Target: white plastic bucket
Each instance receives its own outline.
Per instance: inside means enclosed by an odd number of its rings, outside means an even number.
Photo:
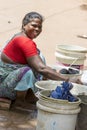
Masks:
[[[86,58],[87,49],[83,47],[72,45],[67,45],[63,44],[65,45],[57,45],[56,48],[55,56],[56,56],[57,63],[60,64],[68,66],[74,62],[73,67],[80,69],[83,69],[85,60]]]
[[[38,112],[37,121],[37,125],[36,130],[75,130],[76,122],[78,113],[80,112],[80,109],[79,104],[81,103],[81,99],[80,101],[79,97],[77,102],[69,102],[66,100],[61,100],[55,99],[48,97],[51,91],[47,90],[43,90],[43,92],[42,90],[40,94],[39,101],[37,103]]]

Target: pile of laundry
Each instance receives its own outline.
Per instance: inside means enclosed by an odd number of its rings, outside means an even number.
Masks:
[[[78,100],[76,96],[75,98],[75,96],[71,94],[70,90],[73,88],[73,84],[72,83],[67,81],[62,81],[64,82],[60,84],[62,85],[56,87],[56,89],[51,91],[50,96],[52,98],[58,99],[67,100],[70,102],[74,102]]]

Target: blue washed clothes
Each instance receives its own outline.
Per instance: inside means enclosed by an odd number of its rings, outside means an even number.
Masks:
[[[73,86],[71,82],[63,81],[65,82],[61,83],[61,85],[56,87],[56,89],[51,92],[50,97],[57,99],[67,100],[71,102],[74,102],[78,100],[76,97],[72,95],[70,91],[73,87]]]

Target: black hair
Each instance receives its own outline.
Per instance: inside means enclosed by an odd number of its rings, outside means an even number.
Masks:
[[[44,20],[42,15],[36,12],[29,12],[31,13],[27,13],[23,19],[22,22],[22,28],[23,30],[23,26],[27,25],[31,20],[31,19],[36,18],[40,19],[42,23],[43,21]]]

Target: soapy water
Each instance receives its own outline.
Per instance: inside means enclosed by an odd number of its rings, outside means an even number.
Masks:
[[[67,81],[63,81],[60,86],[57,86],[55,90],[52,90],[51,94],[50,92],[50,97],[53,98],[57,99],[68,100],[70,102],[74,102],[79,100],[75,97],[75,96],[71,94],[70,90],[73,88],[73,84],[72,83]]]

